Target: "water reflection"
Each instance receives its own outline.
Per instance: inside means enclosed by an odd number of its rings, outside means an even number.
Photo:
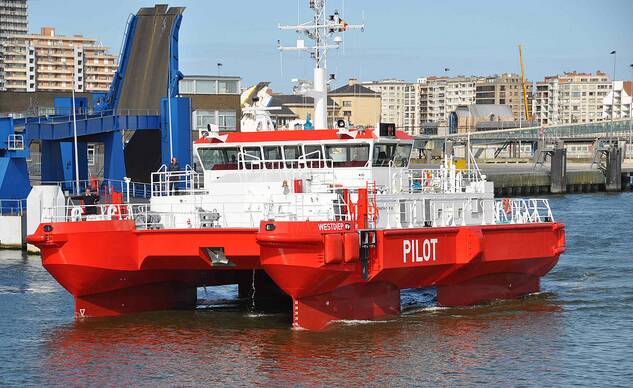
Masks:
[[[398,385],[419,384],[424,382],[448,385],[457,374],[465,384],[479,382],[500,383],[494,372],[504,363],[506,383],[513,383],[512,368],[523,362],[545,362],[555,369],[560,346],[555,345],[565,330],[560,314],[561,309],[554,299],[546,295],[540,295],[527,300],[501,303],[485,307],[418,311],[393,320],[371,323],[339,323],[328,331],[319,333],[290,330],[290,317],[282,313],[249,318],[247,312],[231,310],[184,312],[150,313],[124,317],[76,321],[45,333],[46,358],[42,364],[49,383],[68,385],[99,384],[126,385],[141,381],[168,384],[222,383],[289,384],[392,384],[397,381]],[[530,382],[532,377],[523,375],[516,377]],[[528,339],[533,342],[527,346],[523,342]]]

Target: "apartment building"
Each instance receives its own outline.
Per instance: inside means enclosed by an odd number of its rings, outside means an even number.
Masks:
[[[55,29],[51,27],[43,27],[40,34],[26,34],[10,35],[7,39],[4,46],[4,86],[6,90],[27,92],[42,91],[71,91],[73,87],[76,92],[103,92],[108,90],[117,67],[116,56],[108,54],[108,48],[103,46],[94,39],[80,36],[59,36],[55,34]]]
[[[602,115],[603,119],[610,120],[611,118],[616,119],[633,118],[633,81],[613,81],[612,85],[612,89],[603,99],[603,111]]]
[[[520,75],[514,74],[507,73],[503,74],[483,77],[476,81],[475,103],[482,105],[507,105],[511,108],[514,119],[518,121],[527,119],[525,113],[525,105],[523,97],[523,89]],[[532,92],[532,83],[526,81],[526,86],[528,102],[528,106],[531,110]]]
[[[381,99],[380,110],[380,122],[386,122],[395,123],[397,128],[402,128],[404,125],[404,118],[405,90],[408,84],[404,80],[389,79],[376,81],[363,82],[363,86],[379,94]]]
[[[419,78],[417,82],[419,90],[419,115],[420,125],[424,126],[425,123],[437,123],[442,127],[447,126],[450,113],[455,111],[459,105],[469,105],[475,103],[477,77],[468,77],[464,76],[450,77],[439,77],[431,76],[429,77]]]
[[[23,34],[27,33],[28,12],[27,4],[27,0],[0,0],[0,90],[4,90],[4,81],[3,48],[6,41],[10,35]]]
[[[574,71],[565,73],[563,75],[549,76],[542,81],[536,83],[536,88],[533,103],[534,118],[542,125],[555,124],[582,123],[601,121],[603,117],[605,97],[609,94],[612,88],[612,83],[604,72],[598,71],[594,74],[588,73],[578,73]]]
[[[329,97],[341,108],[339,113],[346,121],[359,126],[375,126],[381,117],[381,94],[361,84],[355,79],[350,79],[347,84],[333,90],[328,93]]]

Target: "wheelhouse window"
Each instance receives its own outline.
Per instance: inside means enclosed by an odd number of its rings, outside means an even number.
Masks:
[[[326,167],[324,159],[324,154],[322,149],[320,145],[304,145],[304,153],[306,161],[306,166],[309,168],[322,168]]]
[[[394,167],[407,167],[408,165],[412,148],[412,144],[397,144],[379,143],[374,145],[373,163],[374,167],[388,167],[390,164]]]
[[[412,148],[412,144],[397,144],[394,156],[394,167],[407,167],[409,162]]]
[[[376,143],[374,147],[373,162],[374,167],[385,167],[389,166],[389,163],[393,158],[396,146],[395,144]]]
[[[325,145],[327,159],[332,159],[334,167],[362,167],[366,166],[369,159],[369,144],[358,144],[356,145]]]
[[[305,145],[304,148],[305,154],[305,158],[308,159],[323,159],[323,153],[322,149],[320,145]]]
[[[283,148],[284,157],[286,161],[286,168],[298,168],[298,160],[302,154],[301,147],[298,145],[284,145]]]
[[[243,148],[244,160],[248,161],[251,160],[261,160],[262,158],[261,151],[260,147],[245,147]]]
[[[280,146],[264,146],[263,149],[264,159],[266,160],[265,165],[266,169],[276,169],[283,168],[282,152]]]
[[[264,148],[263,146],[264,154],[264,159],[268,161],[274,161],[281,160],[282,158],[281,147],[277,146],[265,146]]]
[[[262,158],[261,147],[243,147],[243,151],[242,156],[243,156],[239,162],[243,162],[242,168],[251,169],[261,169],[262,167],[261,162]]]
[[[240,150],[236,147],[223,147],[221,148],[199,148],[198,153],[199,159],[205,170],[234,170],[238,168],[237,161],[237,157]]]

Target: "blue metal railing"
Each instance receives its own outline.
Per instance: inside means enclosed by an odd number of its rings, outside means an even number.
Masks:
[[[19,216],[23,215],[26,209],[26,199],[0,199],[0,215],[6,216],[8,215],[15,216]]]

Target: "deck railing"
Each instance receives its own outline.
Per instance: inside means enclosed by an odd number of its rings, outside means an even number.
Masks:
[[[150,183],[136,182],[126,179],[122,180],[108,179],[99,180],[97,179],[86,179],[84,180],[79,180],[79,192],[77,192],[77,180],[51,181],[41,181],[40,184],[45,185],[58,185],[63,191],[67,191],[71,195],[82,195],[88,187],[101,195],[112,195],[113,192],[121,192],[124,198],[149,198],[152,191]]]
[[[184,170],[170,171],[166,165],[162,165],[157,172],[151,173],[151,197],[160,197],[174,195],[182,195],[205,194],[208,192],[204,189],[203,181],[203,177],[188,165],[186,165]]]

